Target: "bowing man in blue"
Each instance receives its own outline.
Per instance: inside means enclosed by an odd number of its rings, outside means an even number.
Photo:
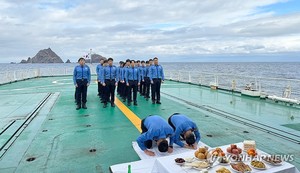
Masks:
[[[141,123],[141,127],[142,131],[141,135],[137,138],[137,142],[141,150],[143,150],[146,154],[150,156],[154,156],[156,154],[155,153],[147,149],[151,149],[153,141],[155,141],[157,145],[160,152],[166,152],[171,153],[173,152],[174,132],[173,128],[161,117],[157,115],[150,115],[142,120]],[[169,142],[165,139],[170,138],[169,144],[167,143]]]
[[[108,58],[108,66],[104,67],[103,70],[103,74],[100,79],[102,83],[105,88],[104,95],[105,93],[104,102],[104,106],[102,107],[106,108],[107,107],[107,103],[109,100],[110,98],[111,106],[111,107],[115,107],[114,101],[115,97],[115,87],[117,86],[118,82],[118,76],[117,67],[113,65],[113,58]]]
[[[165,82],[164,81],[164,73],[163,68],[162,66],[158,64],[158,58],[156,57],[152,60],[154,60],[154,65],[150,66],[149,72],[150,80],[152,85],[151,90],[151,94],[152,104],[155,104],[156,101],[156,104],[161,104],[160,99],[160,91],[161,83]]]
[[[78,110],[82,107],[83,109],[87,109],[86,105],[87,99],[87,87],[89,86],[91,79],[91,75],[90,68],[86,65],[85,64],[85,59],[83,58],[79,58],[79,65],[78,65],[74,68],[73,77],[73,81],[76,88],[76,99],[77,105],[76,110]]]
[[[200,140],[200,134],[197,126],[190,118],[185,115],[179,113],[175,113],[169,117],[168,120],[169,125],[175,130],[175,136],[174,143],[175,143],[181,147],[183,147],[193,149],[197,149],[197,145]],[[182,138],[185,140],[186,144],[183,143],[180,138]]]
[[[128,106],[130,106],[132,98],[132,92],[133,94],[133,100],[135,107],[137,104],[137,91],[138,87],[140,84],[140,72],[138,68],[136,67],[135,66],[135,61],[133,60],[131,60],[130,68],[129,68],[125,71],[125,75],[126,85],[129,87],[127,100],[128,102]]]

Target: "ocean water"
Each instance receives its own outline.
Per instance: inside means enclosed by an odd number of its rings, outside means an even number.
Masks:
[[[202,62],[162,62],[161,65],[163,66],[165,71],[172,70],[179,71],[187,71],[203,73],[212,73],[233,75],[262,77],[269,78],[277,78],[296,79],[300,79],[300,62],[293,63],[289,62],[284,63],[282,62],[251,62],[247,63],[243,62],[206,62],[208,63]],[[0,72],[19,70],[33,69],[40,68],[73,68],[78,64],[72,63],[68,64],[62,63],[64,64],[10,64],[0,63]],[[95,68],[96,64],[88,64],[91,68]]]
[[[254,82],[254,78],[264,78],[260,81],[261,83],[262,91],[266,91],[269,93],[275,94],[280,96],[287,85],[290,85],[292,88],[292,97],[300,99],[300,62],[290,63],[292,62],[248,62],[250,63],[242,62],[175,62],[163,62],[159,64],[161,64],[166,72],[168,71],[172,71],[191,72],[193,78],[198,78],[197,74],[202,74],[209,73],[218,74],[219,78],[219,82],[220,86],[225,85],[230,88],[232,79],[238,80],[238,86],[240,89],[246,85],[246,83]],[[2,71],[3,72],[19,70],[24,70],[41,68],[62,69],[66,68],[73,69],[77,65],[76,63],[66,64],[0,64],[0,75]],[[93,72],[95,72],[96,64],[88,64]],[[212,76],[209,78],[207,78],[206,85],[208,85],[210,81],[213,81]],[[188,75],[183,77],[187,79]],[[235,77],[227,77],[229,76],[237,76]],[[285,79],[292,79],[290,81]],[[274,79],[279,78],[281,79]]]

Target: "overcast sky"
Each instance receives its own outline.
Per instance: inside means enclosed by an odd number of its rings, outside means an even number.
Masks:
[[[38,51],[49,47],[64,60],[70,59],[74,62],[81,56],[86,54],[91,50],[106,57],[113,57],[117,61],[129,58],[140,59],[147,59],[154,56],[159,57],[161,61],[300,61],[300,0],[168,0],[141,0],[137,1],[131,0],[28,0],[0,0],[0,63],[14,61],[18,62],[22,59],[34,56]]]

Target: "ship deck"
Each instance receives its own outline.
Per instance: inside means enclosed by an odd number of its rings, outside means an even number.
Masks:
[[[30,79],[0,86],[0,113],[0,173],[23,172],[109,172],[110,165],[140,160],[130,144],[139,136],[139,120],[151,114],[160,115],[166,119],[173,113],[178,112],[186,114],[196,122],[200,130],[201,136],[201,141],[212,147],[235,143],[250,139],[255,140],[258,148],[268,153],[277,154],[294,155],[294,161],[290,162],[300,169],[300,107],[282,104],[250,97],[242,96],[238,93],[220,90],[213,90],[202,86],[172,81],[166,81],[163,85],[161,91],[161,105],[153,104],[138,95],[138,106],[126,106],[117,99],[115,108],[108,107],[104,109],[97,96],[97,83],[92,83],[88,90],[88,96],[87,109],[75,110],[74,95],[74,88],[71,75],[62,77],[47,77]]]

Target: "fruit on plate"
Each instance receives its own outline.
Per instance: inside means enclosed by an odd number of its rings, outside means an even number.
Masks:
[[[266,167],[264,163],[260,161],[256,160],[252,160],[254,161],[251,161],[251,165],[255,168],[261,169],[265,169]]]
[[[182,158],[176,158],[175,161],[177,163],[184,163],[186,161]]]
[[[228,153],[237,155],[242,153],[242,149],[238,147],[236,146],[238,145],[232,144],[231,143],[230,147],[227,148],[227,151]]]
[[[249,165],[242,163],[244,162],[239,162],[237,163],[232,163],[230,164],[233,169],[239,172],[251,172],[252,170],[249,166]]]
[[[256,150],[253,148],[251,148],[247,150],[247,154],[250,156],[255,157],[257,154]]]
[[[212,151],[212,155],[218,157],[219,156],[220,157],[225,156],[225,154],[221,148],[216,148],[216,149]]]
[[[209,153],[206,148],[198,148],[200,149],[196,150],[194,154],[196,158],[200,159],[203,160],[201,159],[206,159],[210,158],[211,155]]]
[[[224,167],[222,167],[218,169],[217,168],[216,173],[230,173],[232,172]]]

